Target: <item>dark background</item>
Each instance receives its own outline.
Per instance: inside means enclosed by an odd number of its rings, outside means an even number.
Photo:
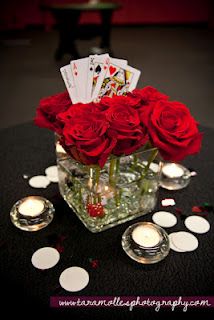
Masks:
[[[128,59],[130,65],[141,70],[142,74],[137,87],[152,85],[171,96],[171,100],[179,100],[188,105],[195,118],[202,124],[210,127],[214,127],[214,110],[213,106],[214,96],[213,84],[214,64],[214,59],[213,1],[201,0],[131,0],[118,1],[121,5],[121,9],[114,11],[111,39],[111,45],[114,56]],[[54,61],[54,53],[58,43],[58,34],[54,18],[49,11],[41,11],[41,6],[45,2],[40,0],[29,1],[25,0],[9,0],[1,2],[0,19],[0,84],[1,88],[0,129],[32,120],[35,110],[40,98],[57,93],[65,89],[59,70],[60,67],[66,64],[71,60],[71,56],[65,54],[60,62]],[[87,56],[92,46],[99,46],[100,40],[94,31],[100,28],[100,17],[98,13],[84,12],[81,16],[79,28],[80,32],[76,44],[81,56]],[[61,4],[75,1],[60,0]],[[48,2],[57,3],[57,0],[49,0]]]

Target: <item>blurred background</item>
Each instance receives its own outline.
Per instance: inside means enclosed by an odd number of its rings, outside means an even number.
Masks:
[[[5,128],[33,120],[38,102],[42,97],[51,95],[65,90],[64,84],[59,69],[76,57],[83,57],[93,53],[109,52],[115,57],[127,59],[130,65],[143,71],[137,87],[151,85],[166,93],[174,100],[178,100],[186,104],[190,109],[194,117],[203,125],[214,128],[214,88],[213,84],[214,70],[214,5],[212,0],[152,0],[82,1],[50,0],[46,1],[36,0],[8,0],[1,2],[0,19],[0,67],[1,105],[0,128]],[[59,29],[66,37],[66,41],[71,42],[67,49],[59,53]],[[111,25],[108,24],[111,15]],[[106,3],[111,6],[106,8]]]

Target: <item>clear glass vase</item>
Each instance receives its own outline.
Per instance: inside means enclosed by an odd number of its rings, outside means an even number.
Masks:
[[[59,178],[59,187],[61,195],[83,223],[91,232],[99,232],[146,214],[152,211],[156,204],[159,185],[160,169],[160,163],[157,159],[157,149],[151,149],[140,151],[128,156],[114,157],[110,158],[102,169],[97,166],[89,166],[80,164],[69,156],[62,148],[57,140],[56,145],[57,162]]]

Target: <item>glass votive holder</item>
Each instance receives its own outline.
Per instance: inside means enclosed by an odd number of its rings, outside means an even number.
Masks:
[[[123,249],[129,257],[138,262],[144,264],[151,264],[159,262],[167,256],[169,252],[170,248],[169,240],[168,235],[165,230],[158,226],[152,223],[148,222],[139,222],[127,228],[122,237],[122,247]]]
[[[179,164],[170,162],[167,162],[163,164],[161,172],[160,181],[160,186],[165,189],[170,190],[179,190],[184,188],[190,183],[191,175],[190,171],[186,168],[183,166]]]
[[[13,224],[18,228],[22,230],[29,231],[37,231],[49,225],[53,218],[55,210],[53,204],[48,200],[40,196],[28,196],[16,202],[13,206],[10,212],[10,217]]]

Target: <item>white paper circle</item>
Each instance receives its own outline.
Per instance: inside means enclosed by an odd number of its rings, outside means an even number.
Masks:
[[[185,251],[194,251],[198,246],[198,240],[195,236],[188,232],[182,231],[175,233],[172,238],[172,241],[174,245],[175,246],[179,249]]]
[[[190,216],[186,218],[184,223],[187,228],[191,231],[195,233],[196,233],[202,234],[208,232],[210,228],[210,226],[209,222],[205,219],[199,216]]]
[[[89,276],[88,272],[84,269],[79,267],[74,266],[66,269],[61,273],[59,280],[61,287],[66,290],[70,292],[76,292],[81,290],[86,287],[89,281]]]
[[[53,177],[55,176],[47,176],[47,177],[50,182],[57,183],[59,182],[59,180],[58,176]]]
[[[50,182],[46,176],[39,175],[37,176],[32,177],[29,181],[29,185],[34,188],[46,188],[50,183]]]
[[[58,172],[57,167],[58,166],[55,165],[51,166],[45,169],[45,173],[47,176],[54,177],[58,176]]]
[[[177,252],[185,252],[185,251],[178,248],[174,245],[173,241],[173,237],[175,233],[170,233],[172,234],[169,234],[170,248],[171,249]]]
[[[155,213],[154,213],[152,217],[153,222],[156,224],[157,224],[162,227],[171,227],[177,224],[177,220],[176,216],[169,212],[165,211],[159,211]]]
[[[39,249],[32,255],[32,257],[31,262],[35,268],[42,269],[42,270],[51,268],[55,266],[58,262],[60,258],[60,256],[59,252],[55,249],[51,247],[44,247]]]

